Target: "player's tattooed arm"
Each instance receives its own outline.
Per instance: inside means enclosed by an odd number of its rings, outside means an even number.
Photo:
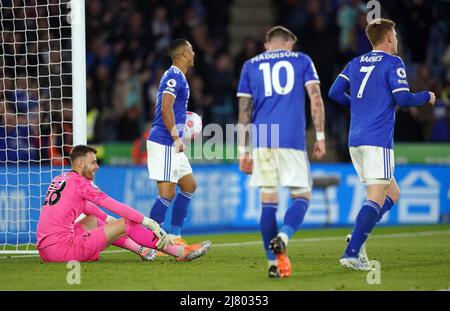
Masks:
[[[325,112],[323,100],[321,94],[320,85],[317,83],[313,83],[306,86],[311,104],[311,114],[313,122],[316,132],[324,132],[325,122]]]
[[[320,89],[320,85],[317,83],[313,83],[308,85],[307,84],[307,89],[311,104],[311,113],[314,125],[316,132],[316,141],[313,148],[313,154],[314,158],[321,160],[326,154],[325,138],[324,134],[325,122],[325,111]]]
[[[240,146],[249,147],[250,143],[249,125],[251,124],[251,119],[253,107],[253,99],[250,97],[239,97],[239,114],[238,121],[239,125],[238,130],[238,145]]]

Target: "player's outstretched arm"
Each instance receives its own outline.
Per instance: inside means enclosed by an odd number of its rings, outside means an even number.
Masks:
[[[324,106],[319,83],[311,83],[306,86],[310,100],[311,104],[311,114],[313,122],[316,132],[316,141],[313,150],[313,156],[317,159],[321,159],[326,154],[325,137],[324,130],[325,132],[325,113]]]
[[[152,231],[158,238],[159,240],[157,245],[158,249],[164,248],[171,242],[166,232],[162,229],[158,223],[130,207],[109,197],[107,197],[98,204],[116,214],[137,224],[141,224]]]
[[[109,215],[102,210],[95,204],[89,201],[86,201],[86,203],[83,208],[83,213],[86,215],[91,215],[107,223],[109,223],[115,220],[115,218]]]
[[[350,107],[351,103],[351,99],[350,96],[345,92],[347,91],[349,87],[349,83],[345,78],[340,75],[339,75],[334,82],[330,89],[328,94],[330,98],[337,102],[338,103],[345,106]]]
[[[253,163],[250,157],[249,151],[250,145],[250,132],[251,118],[253,107],[253,101],[251,97],[239,97],[239,106],[238,129],[238,149],[240,165],[240,170],[245,173],[250,174],[252,173]]]
[[[92,215],[102,220],[102,221],[106,221],[108,215],[103,211],[99,208],[93,203],[89,201],[86,201],[82,212],[86,215]]]

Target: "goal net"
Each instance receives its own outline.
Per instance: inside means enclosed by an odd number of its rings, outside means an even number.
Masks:
[[[80,31],[72,29],[76,25],[73,21],[75,3],[84,7],[84,1],[56,0],[0,0],[0,191],[0,253],[22,253],[35,252],[36,229],[42,203],[51,179],[69,168],[68,154],[74,142],[74,119],[79,112],[71,104],[79,101],[71,95],[78,92],[73,87],[77,78],[72,68],[79,67],[84,68],[84,63],[74,65],[75,57],[84,62],[84,57],[76,56],[72,48],[77,46],[71,36]],[[80,38],[83,42],[79,46],[84,54],[84,33]],[[81,86],[85,79],[83,75],[77,86]],[[84,30],[84,9],[82,24]],[[81,97],[80,104],[85,105]],[[85,90],[77,93],[84,94]]]

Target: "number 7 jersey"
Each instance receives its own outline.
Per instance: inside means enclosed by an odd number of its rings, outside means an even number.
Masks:
[[[338,77],[348,80],[350,86],[351,108],[351,119],[349,135],[349,147],[356,147],[365,145],[382,147],[392,149],[393,147],[393,135],[394,131],[396,102],[394,96],[396,92],[409,91],[409,87],[406,75],[405,66],[401,58],[381,51],[373,51],[353,59],[348,63],[344,70]]]
[[[318,76],[311,58],[303,53],[284,50],[272,50],[258,55],[252,58],[245,63],[242,70],[237,93],[237,97],[249,97],[253,99],[252,124],[256,126],[257,131],[253,133],[253,147],[286,148],[301,150],[306,150],[305,135],[305,86],[311,83],[320,83]],[[271,124],[279,126],[278,133],[271,131]]]

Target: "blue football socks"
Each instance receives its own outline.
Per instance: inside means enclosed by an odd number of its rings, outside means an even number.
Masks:
[[[260,221],[260,229],[264,244],[264,247],[266,254],[268,260],[276,260],[276,256],[269,248],[270,241],[277,235],[278,231],[276,217],[277,205],[279,204],[273,203],[262,203],[262,209]]]
[[[382,219],[383,215],[389,211],[393,207],[394,203],[392,199],[388,196],[386,196],[385,202],[378,216],[377,221],[378,222]]]
[[[294,198],[289,209],[287,211],[285,215],[283,225],[280,230],[280,233],[285,233],[289,240],[293,235],[299,228],[303,221],[309,205],[309,200],[305,198]],[[288,241],[284,241],[285,243]]]
[[[362,244],[367,240],[368,236],[371,232],[375,225],[379,216],[381,208],[376,202],[367,199],[364,203],[357,217],[353,233],[350,241],[345,252],[344,256],[353,257],[358,257]]]
[[[184,222],[187,216],[188,212],[188,207],[191,200],[193,194],[191,193],[180,191],[177,195],[174,201],[172,213],[171,224],[169,231],[169,233],[175,235],[179,236],[181,233],[181,229]]]
[[[161,225],[164,221],[166,216],[167,209],[169,208],[171,204],[171,200],[164,198],[160,196],[157,196],[157,197],[150,212],[150,213],[149,217],[154,220]]]

